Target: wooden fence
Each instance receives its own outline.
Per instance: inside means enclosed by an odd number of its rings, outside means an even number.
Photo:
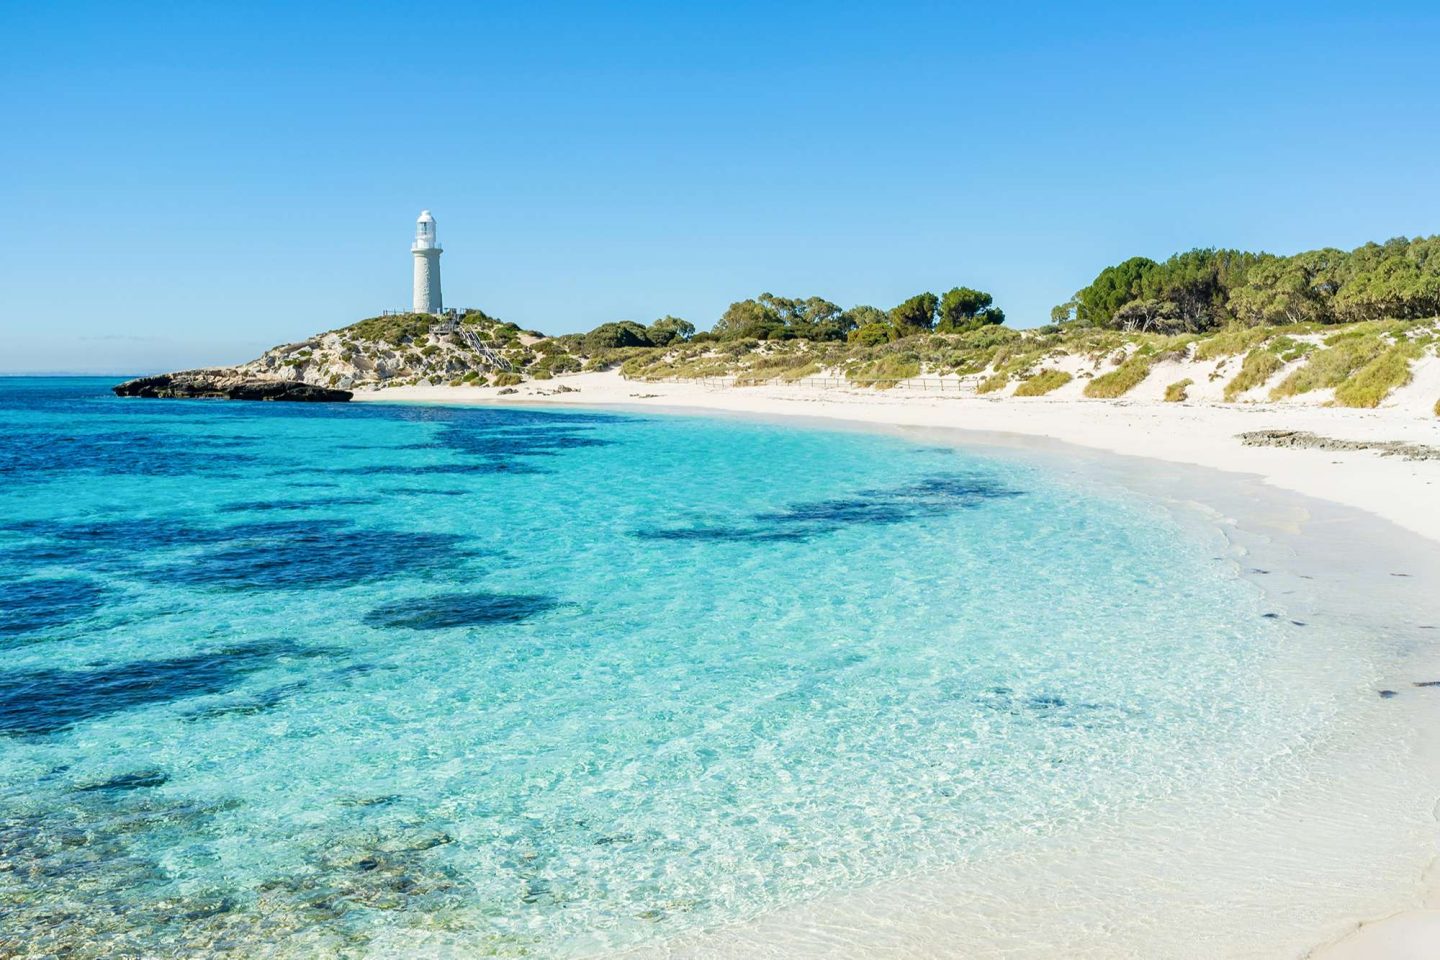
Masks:
[[[721,387],[740,387],[776,385],[828,389],[846,388],[897,389],[912,391],[960,394],[975,392],[975,386],[956,378],[876,378],[808,377],[789,379],[782,377],[715,376],[694,378],[674,377],[641,378],[661,382],[690,383]]]

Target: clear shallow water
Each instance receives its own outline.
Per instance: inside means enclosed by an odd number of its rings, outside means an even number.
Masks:
[[[513,410],[138,401],[110,398],[106,381],[0,380],[0,856],[0,943],[19,956],[71,948],[79,955],[361,955],[380,938],[474,955],[585,954],[742,918],[820,895],[990,855],[1082,821],[1231,775],[1289,746],[1331,707],[1322,697],[1299,700],[1272,681],[1295,629],[1237,574],[1221,543],[1154,506],[1023,463],[873,435],[716,420]]]

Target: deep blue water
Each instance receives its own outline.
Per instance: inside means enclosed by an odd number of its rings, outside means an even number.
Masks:
[[[17,956],[366,955],[388,943],[463,955],[586,954],[755,915],[776,906],[986,855],[1213,775],[1241,742],[1262,750],[1287,727],[1264,670],[1282,629],[1210,537],[1152,504],[1021,461],[869,434],[695,418],[507,409],[116,400],[97,379],[0,379],[0,919],[0,952]]]

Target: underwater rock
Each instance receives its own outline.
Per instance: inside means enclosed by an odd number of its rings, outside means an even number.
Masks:
[[[119,775],[104,781],[80,786],[75,789],[81,792],[118,791],[158,787],[168,782],[168,776],[159,770],[142,770]]]
[[[476,592],[467,594],[455,593],[385,604],[372,610],[362,618],[368,626],[384,628],[404,628],[418,630],[431,630],[499,624],[519,623],[549,611],[558,604],[553,598],[537,595],[509,594]]]

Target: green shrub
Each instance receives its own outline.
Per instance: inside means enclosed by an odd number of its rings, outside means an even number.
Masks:
[[[792,381],[817,375],[823,368],[821,364],[813,360],[800,366],[789,368],[783,371],[779,375],[782,380]]]
[[[1353,373],[1386,351],[1386,344],[1375,336],[1364,338],[1346,338],[1329,347],[1314,352],[1304,366],[1294,371],[1270,391],[1270,399],[1275,400],[1308,392],[1317,389],[1338,387]]]
[[[1363,408],[1375,408],[1395,389],[1411,382],[1411,361],[1419,356],[1419,351],[1412,344],[1402,343],[1391,347],[1361,368],[1353,375],[1337,386],[1334,394],[1335,400],[1340,406]]]
[[[1284,362],[1277,354],[1265,349],[1252,349],[1245,357],[1240,372],[1225,386],[1224,395],[1225,401],[1232,401],[1245,392],[1261,385],[1284,366]]]
[[[491,381],[491,386],[504,387],[509,387],[518,385],[524,382],[524,378],[520,375],[512,372],[500,372],[495,375]]]
[[[1015,397],[1030,397],[1041,396],[1053,391],[1070,382],[1073,378],[1069,372],[1055,369],[1047,369],[1022,382],[1013,393]]]
[[[344,328],[339,332],[352,335],[356,339],[375,341],[382,341],[395,344],[427,334],[438,319],[428,314],[415,314],[411,313],[370,318]]]
[[[1010,380],[1010,374],[1002,372],[997,372],[981,381],[977,386],[976,390],[977,394],[986,394],[998,391],[1007,386]]]
[[[636,357],[649,356],[649,348],[622,348],[620,349],[608,350],[590,357],[584,364],[581,369],[587,371],[605,371],[619,367]]]
[[[618,348],[651,346],[651,342],[645,328],[639,324],[632,321],[621,321],[602,324],[585,335],[584,348],[587,353],[592,355],[604,351]],[[509,338],[513,340],[518,334],[518,330]]]
[[[912,354],[890,354],[867,363],[857,364],[847,369],[846,374],[847,378],[853,381],[876,381],[870,385],[882,389],[889,388],[899,381],[919,376],[921,372],[920,360]]]
[[[1164,399],[1167,402],[1184,402],[1188,397],[1188,387],[1193,385],[1193,380],[1187,378],[1168,385],[1165,390]]]
[[[1197,361],[1205,361],[1243,353],[1263,343],[1273,334],[1273,329],[1261,327],[1251,328],[1230,328],[1198,342],[1196,346],[1194,356]]]
[[[1084,395],[1090,398],[1110,399],[1122,396],[1143,381],[1149,374],[1153,358],[1137,354],[1124,362],[1117,369],[1096,378],[1085,386]]]
[[[871,322],[850,331],[848,338],[850,342],[867,346],[872,346],[886,343],[895,338],[896,331],[889,323]]]
[[[1286,335],[1281,335],[1265,344],[1265,349],[1279,356],[1283,362],[1288,363],[1307,355],[1316,348],[1313,344],[1295,339]]]

